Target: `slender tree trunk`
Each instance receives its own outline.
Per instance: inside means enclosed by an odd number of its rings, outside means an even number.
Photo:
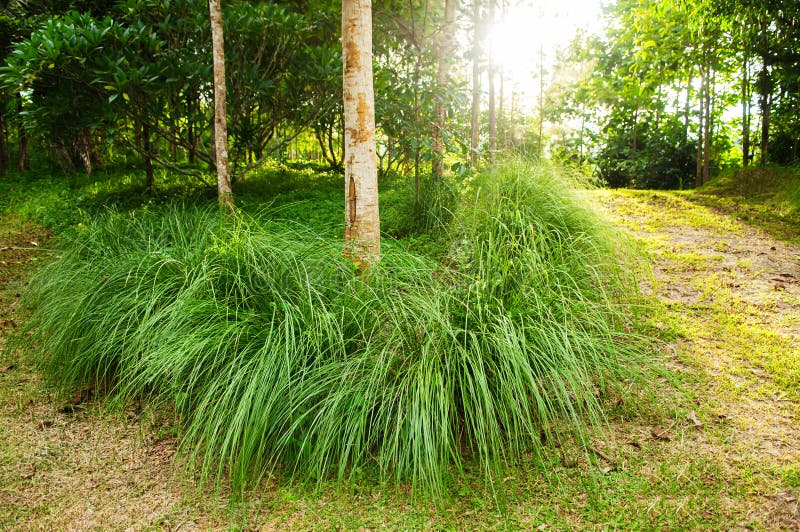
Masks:
[[[502,63],[497,68],[499,80],[498,111],[497,115],[498,127],[499,145],[503,152],[507,152],[508,148],[508,122],[505,110],[505,105],[506,101],[505,96],[505,70]],[[507,0],[500,0],[501,10],[502,8],[501,19],[503,24],[508,20],[508,4]]]
[[[380,259],[380,228],[378,196],[376,142],[375,136],[374,97],[372,63],[372,11],[371,0],[342,0],[342,35],[344,74],[343,84],[345,147],[345,256],[352,260],[361,271]]]
[[[444,173],[444,152],[443,131],[446,125],[446,107],[444,99],[444,93],[448,80],[450,65],[450,55],[452,51],[455,23],[455,15],[457,7],[457,0],[445,0],[445,10],[441,42],[440,41],[437,74],[437,87],[439,94],[436,104],[436,122],[433,129],[432,149],[432,174],[435,179],[441,179]]]
[[[770,119],[772,96],[772,85],[766,59],[762,57],[762,69],[759,75],[759,89],[760,95],[759,102],[761,114],[761,157],[760,162],[762,165],[767,163],[769,159],[768,154]]]
[[[154,178],[154,170],[152,160],[152,143],[150,127],[147,123],[143,123],[141,131],[145,174],[146,174],[146,189],[151,192],[155,189]]]
[[[705,73],[704,73],[701,68],[700,73],[701,84],[699,92],[698,134],[697,145],[696,172],[695,185],[699,187],[702,183],[703,155],[703,142],[704,136],[703,132],[704,120],[704,93],[706,81]]]
[[[187,92],[186,98],[187,120],[187,139],[189,146],[187,155],[189,164],[195,164],[197,157],[197,153],[199,145],[199,133],[196,129],[195,124],[195,116],[194,111],[196,98],[193,93]]]
[[[702,184],[708,182],[710,175],[710,161],[713,131],[712,126],[712,116],[711,95],[714,84],[714,73],[709,66],[707,69],[705,97],[705,102],[704,147],[703,159]]]
[[[20,171],[27,171],[30,167],[28,148],[28,136],[22,118],[23,105],[22,104],[22,97],[20,94],[18,101],[18,112],[19,120],[17,132],[18,132],[18,151],[17,166]]]
[[[7,169],[9,161],[8,150],[8,140],[6,122],[4,115],[0,112],[0,173],[5,172]]]
[[[544,56],[543,49],[543,44],[540,43],[539,52],[539,100],[539,114],[538,133],[537,156],[541,160],[543,156],[543,132],[544,110],[544,69],[543,60]]]
[[[489,161],[493,160],[496,147],[496,103],[495,80],[496,74],[494,60],[493,39],[488,44],[488,131],[489,153]],[[490,0],[489,5],[489,12],[488,27],[494,30],[495,18],[495,0]]]
[[[693,76],[692,68],[690,66],[687,83],[686,90],[686,95],[684,111],[683,143],[685,146],[688,142],[689,122],[690,120],[691,108],[690,104],[691,100],[691,90],[692,86]]]
[[[480,29],[481,25],[480,14],[480,0],[473,0],[473,29],[472,72],[472,96],[471,119],[471,162],[473,167],[477,167],[478,161],[479,133],[480,98],[481,98],[480,77]]]
[[[224,47],[222,14],[220,0],[209,0],[213,55],[214,99],[214,145],[216,149],[216,162],[218,193],[218,197],[220,208],[229,213],[234,213],[233,195],[229,176],[227,136],[226,97]]]
[[[74,152],[81,163],[86,174],[91,175],[93,170],[92,159],[92,143],[90,134],[87,129],[82,129],[76,134],[73,146]]]
[[[750,162],[750,99],[751,99],[748,61],[749,59],[746,53],[743,58],[742,69],[742,166],[747,167]]]

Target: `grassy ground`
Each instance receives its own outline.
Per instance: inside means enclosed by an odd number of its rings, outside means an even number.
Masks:
[[[552,448],[546,457],[548,474],[530,457],[509,470],[499,497],[480,483],[478,473],[469,473],[458,491],[437,504],[409,498],[409,494],[361,481],[343,490],[331,485],[316,490],[272,478],[245,503],[230,504],[231,498],[176,473],[174,433],[166,415],[131,408],[122,415],[108,415],[92,397],[59,398],[50,392],[24,355],[6,351],[3,339],[0,344],[0,528],[29,529],[99,528],[209,529],[216,528],[310,529],[359,528],[495,528],[557,530],[625,528],[630,529],[795,529],[799,528],[800,466],[800,323],[800,250],[791,242],[794,232],[771,212],[748,222],[764,224],[777,239],[725,212],[726,195],[637,192],[598,192],[596,197],[618,223],[631,231],[653,258],[654,276],[645,288],[660,302],[650,321],[652,331],[664,340],[665,379],[656,380],[638,409],[622,403],[611,410],[609,437],[595,441],[590,456],[571,448]],[[41,228],[53,210],[36,210],[36,195],[29,187],[30,200],[18,195],[6,204],[0,224],[0,320],[4,337],[23,319],[16,308],[17,294],[36,265],[47,259],[48,231]],[[103,185],[71,185],[52,195],[52,186],[42,182],[40,197],[67,205],[69,194],[88,189],[87,211],[104,202]],[[306,192],[276,191],[289,209],[298,208]],[[331,177],[329,202],[337,204],[336,177]],[[23,222],[19,213],[34,213],[39,223]],[[319,221],[337,230],[336,220]]]

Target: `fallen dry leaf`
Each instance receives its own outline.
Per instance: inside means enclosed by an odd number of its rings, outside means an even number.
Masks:
[[[596,454],[596,455],[612,465],[615,464],[615,460],[609,456],[596,446],[593,446],[589,448],[592,452]]]
[[[652,437],[658,440],[665,441],[670,441],[670,438],[665,430],[660,427],[651,427],[651,433]]]
[[[46,428],[52,427],[54,424],[54,422],[50,420],[46,420],[39,423],[38,428],[39,430],[43,430]]]
[[[37,471],[36,466],[35,464],[31,464],[30,469],[28,472],[21,474],[21,478],[26,480],[30,479],[34,476]]]
[[[687,414],[687,420],[691,421],[694,425],[696,427],[702,427],[703,423],[698,419],[696,412],[693,410]]]

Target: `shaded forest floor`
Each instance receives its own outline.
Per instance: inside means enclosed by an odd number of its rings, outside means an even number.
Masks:
[[[9,217],[0,217],[0,490],[0,529],[104,529],[149,528],[179,530],[229,528],[294,529],[343,528],[517,528],[547,530],[624,528],[653,529],[800,529],[800,249],[796,243],[797,228],[768,226],[770,233],[741,221],[726,203],[700,194],[600,191],[597,198],[615,221],[629,231],[652,258],[654,276],[642,287],[657,300],[650,322],[654,333],[663,340],[666,375],[642,396],[642,408],[614,412],[608,439],[596,442],[597,457],[557,449],[549,459],[560,480],[548,480],[532,465],[523,461],[506,477],[503,497],[496,498],[468,474],[459,491],[437,506],[365,482],[342,490],[327,485],[316,491],[277,480],[268,481],[246,504],[231,505],[223,487],[219,492],[193,483],[172,461],[176,446],[174,428],[154,414],[108,414],[90,397],[61,398],[51,393],[24,354],[12,352],[4,340],[19,324],[18,293],[39,262],[47,259],[47,230]]]

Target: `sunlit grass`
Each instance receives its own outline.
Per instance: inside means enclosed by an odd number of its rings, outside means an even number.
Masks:
[[[187,463],[198,463],[203,478],[231,478],[235,487],[253,486],[264,474],[276,472],[310,480],[370,478],[411,486],[424,493],[441,493],[464,467],[477,467],[485,481],[495,486],[506,467],[531,451],[539,456],[545,443],[573,439],[579,448],[604,427],[603,400],[620,396],[647,371],[647,343],[636,334],[636,277],[629,271],[634,261],[617,233],[578,200],[572,184],[549,169],[515,165],[476,178],[466,188],[449,230],[450,248],[441,263],[390,245],[380,265],[360,277],[341,256],[341,244],[296,224],[271,220],[270,212],[221,220],[214,209],[175,207],[106,214],[68,234],[63,240],[61,256],[35,276],[27,300],[33,313],[25,330],[46,374],[65,389],[93,386],[107,393],[113,405],[142,399],[174,410]]]

